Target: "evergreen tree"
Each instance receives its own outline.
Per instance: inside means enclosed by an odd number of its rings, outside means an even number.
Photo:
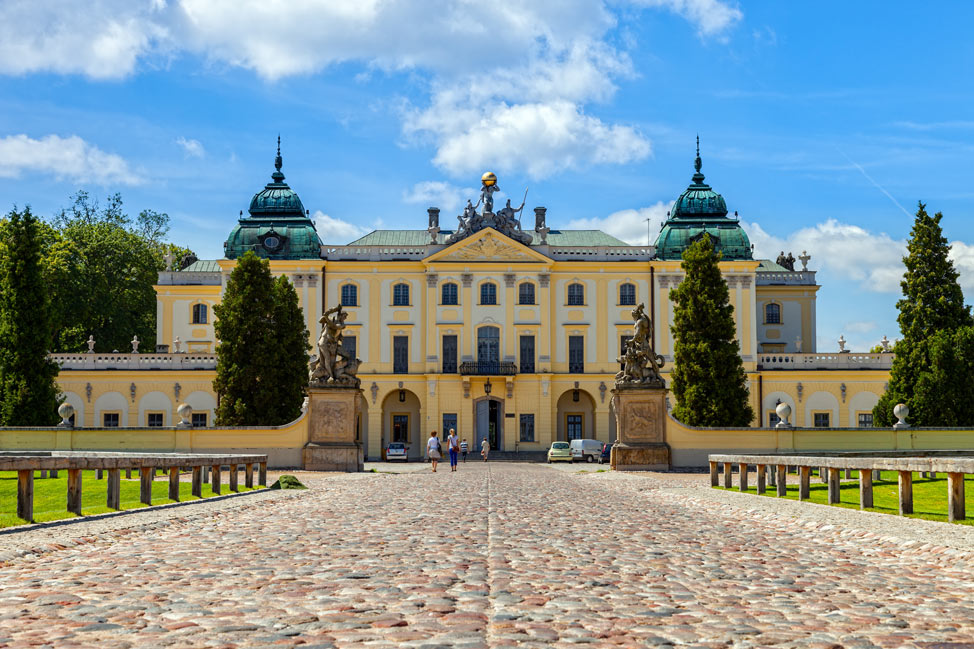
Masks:
[[[3,226],[0,242],[0,426],[47,426],[59,422],[57,411],[60,395],[56,380],[59,368],[48,356],[52,339],[49,298],[41,267],[42,229],[28,207],[22,213],[12,210]]]
[[[718,265],[721,255],[715,249],[707,234],[692,244],[683,253],[681,266],[686,275],[681,285],[669,294],[675,304],[672,331],[675,340],[674,367],[671,376],[671,387],[677,402],[672,415],[686,425],[714,427],[750,425],[754,415],[748,400],[748,387],[738,345],[732,306],[729,302],[729,292]]]
[[[901,285],[904,297],[897,302],[898,316],[902,337],[894,346],[895,358],[891,369],[888,389],[873,410],[874,425],[885,427],[897,422],[892,410],[897,403],[906,403],[910,409],[910,421],[915,425],[943,425],[945,408],[956,407],[937,396],[937,388],[931,388],[935,379],[942,382],[939,389],[950,390],[952,381],[968,382],[970,374],[953,374],[941,366],[931,376],[923,376],[934,369],[932,353],[936,352],[936,358],[946,362],[942,346],[957,334],[958,330],[973,325],[969,306],[965,306],[957,272],[949,258],[950,247],[940,225],[942,214],[928,215],[924,203],[919,204],[904,263],[906,270]],[[922,394],[917,391],[921,384],[925,386]],[[965,425],[974,424],[974,419],[969,419]],[[942,336],[934,342],[935,335]]]
[[[250,251],[240,258],[228,281],[221,304],[214,307],[216,317],[215,332],[220,342],[217,348],[217,372],[213,388],[221,396],[215,419],[218,425],[281,425],[293,420],[299,415],[307,378],[308,356],[307,330],[297,300],[297,294],[286,278],[273,280],[268,262]]]

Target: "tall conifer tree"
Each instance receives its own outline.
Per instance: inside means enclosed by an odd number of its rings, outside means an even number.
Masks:
[[[670,293],[670,298],[675,304],[672,331],[675,339],[674,366],[671,376],[671,385],[676,401],[673,416],[685,424],[693,426],[749,426],[753,418],[753,410],[749,404],[747,383],[736,336],[736,328],[727,285],[721,275],[718,264],[721,254],[715,251],[710,236],[705,234],[701,239],[691,244],[683,253],[681,266],[686,275],[679,287]]]
[[[895,357],[890,374],[888,389],[873,410],[875,426],[890,426],[897,420],[891,412],[897,403],[906,403],[910,409],[910,421],[915,425],[970,425],[974,422],[946,424],[945,420],[966,420],[966,415],[944,411],[955,406],[944,402],[942,390],[954,390],[953,382],[969,383],[970,376],[964,368],[971,363],[947,349],[953,344],[966,345],[970,337],[958,333],[960,329],[972,325],[970,307],[965,306],[957,272],[949,258],[950,247],[940,225],[942,213],[929,216],[922,201],[918,207],[908,246],[908,255],[903,259],[906,270],[901,285],[904,297],[897,302],[898,316],[902,337],[894,347]]]
[[[3,235],[0,245],[0,426],[43,426],[55,424],[58,420],[59,391],[56,381],[58,367],[48,356],[53,336],[47,288],[42,276],[41,261],[42,244],[39,223],[26,207],[23,212],[12,211],[2,229]]]
[[[215,332],[220,342],[217,348],[217,373],[213,387],[220,397],[216,420],[219,425],[279,425],[294,420],[299,413],[307,377],[308,350],[307,333],[297,301],[297,295],[285,277],[274,282],[268,262],[249,252],[240,257],[229,279],[221,304],[213,307],[216,315]]]

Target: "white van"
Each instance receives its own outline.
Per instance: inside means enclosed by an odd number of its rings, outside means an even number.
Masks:
[[[601,453],[602,447],[602,442],[594,439],[575,439],[570,441],[570,445],[573,461],[585,461],[591,463],[597,461]]]

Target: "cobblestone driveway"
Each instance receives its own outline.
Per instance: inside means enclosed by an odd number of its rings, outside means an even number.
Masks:
[[[974,567],[938,550],[906,552],[893,543],[815,532],[780,520],[748,517],[692,497],[693,488],[655,488],[653,479],[557,471],[544,466],[474,463],[455,473],[418,471],[311,478],[311,490],[206,515],[181,512],[177,518],[145,527],[111,531],[68,547],[21,557],[0,565],[0,646],[103,647],[564,647],[582,644],[599,647],[664,646],[735,647],[911,647],[924,642],[974,642]]]

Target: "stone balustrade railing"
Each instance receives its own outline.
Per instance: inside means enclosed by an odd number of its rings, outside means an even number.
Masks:
[[[18,471],[17,516],[26,521],[33,521],[34,472],[51,472],[52,477],[57,477],[58,470],[67,470],[67,511],[81,515],[83,470],[96,470],[100,475],[107,470],[107,508],[120,510],[121,470],[140,470],[140,501],[146,505],[152,505],[152,482],[157,469],[169,470],[169,500],[180,501],[179,478],[181,468],[192,469],[192,494],[201,498],[205,471],[211,470],[211,488],[216,495],[221,493],[221,466],[229,465],[229,491],[238,492],[239,466],[245,466],[245,486],[252,489],[254,464],[258,465],[258,485],[266,487],[267,455],[221,455],[58,452],[1,452],[0,457],[0,471]]]
[[[758,369],[769,370],[815,370],[819,369],[840,370],[854,370],[858,369],[881,370],[891,369],[894,353],[863,353],[841,352],[838,353],[763,353],[758,355],[757,361]]]
[[[332,260],[374,261],[391,259],[412,260],[421,260],[448,246],[441,244],[431,244],[427,246],[343,246],[323,245],[321,249],[322,258]],[[582,259],[598,261],[603,260],[651,260],[655,255],[655,246],[586,246],[574,247],[552,246],[545,244],[534,244],[533,247],[543,254],[555,259]]]
[[[772,485],[776,487],[776,496],[787,496],[787,473],[789,467],[797,467],[799,476],[799,500],[808,500],[810,496],[810,477],[813,469],[818,469],[820,476],[827,476],[829,504],[840,503],[840,471],[845,470],[848,477],[853,469],[859,472],[860,507],[864,509],[873,507],[873,482],[881,470],[897,471],[899,510],[900,515],[913,513],[913,497],[912,480],[913,472],[929,473],[933,477],[938,473],[947,473],[947,501],[948,519],[952,522],[964,520],[966,515],[964,481],[964,475],[974,473],[974,456],[956,451],[949,455],[942,452],[908,456],[888,454],[884,456],[875,453],[820,455],[815,456],[714,454],[708,456],[711,482],[711,486],[719,486],[719,465],[723,463],[724,487],[731,488],[733,467],[736,463],[739,468],[739,486],[741,491],[748,491],[748,467],[753,464],[757,470],[757,494],[763,494],[766,488],[766,474],[768,467],[773,467]]]
[[[211,370],[217,367],[217,354],[192,352],[194,353],[89,353],[63,354],[51,354],[50,358],[60,365],[61,370]]]
[[[756,273],[756,285],[816,285],[816,271],[798,271],[786,272],[762,271]]]

